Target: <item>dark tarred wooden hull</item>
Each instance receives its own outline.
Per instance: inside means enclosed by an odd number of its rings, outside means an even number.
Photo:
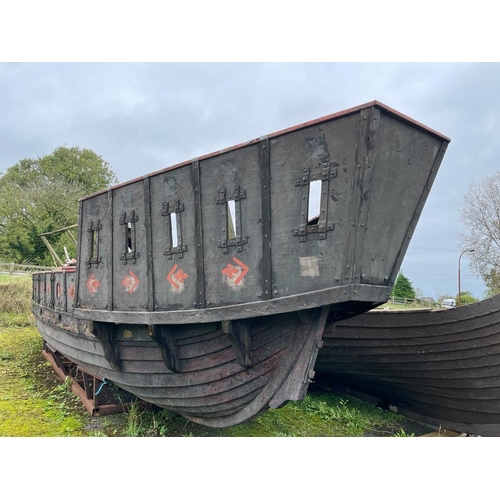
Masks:
[[[120,325],[116,341],[119,350],[120,370],[113,368],[107,360],[102,344],[88,329],[90,325],[75,321],[69,316],[55,314],[48,309],[41,310],[36,323],[44,339],[52,349],[58,351],[84,369],[102,379],[106,379],[144,400],[182,415],[191,420],[211,427],[227,427],[248,421],[269,408],[279,407],[289,400],[303,399],[307,390],[327,315],[328,308],[319,308],[309,314],[290,313],[251,320],[249,326],[253,365],[245,368],[238,362],[229,336],[221,330],[220,324],[181,325],[171,333],[179,352],[177,372],[170,371],[165,364],[159,345],[152,339],[146,326]]]
[[[418,420],[448,429],[488,436],[500,436],[500,295],[471,305],[447,310],[402,312],[374,311],[337,323],[330,316],[323,336],[324,346],[320,351],[315,368],[321,380],[344,388],[360,396],[368,396],[372,402]]]
[[[245,422],[267,409],[304,397],[311,378],[329,309],[340,319],[363,312],[387,300],[450,139],[375,101],[158,171],[80,200],[78,231],[77,265],[75,271],[34,274],[33,301],[37,324],[47,344],[97,377],[107,379],[143,399],[209,426],[224,427]]]

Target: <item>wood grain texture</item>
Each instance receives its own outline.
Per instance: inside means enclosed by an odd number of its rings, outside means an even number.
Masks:
[[[318,356],[315,368],[320,379],[369,395],[382,407],[397,406],[398,412],[425,422],[459,431],[486,435],[500,435],[500,294],[493,298],[451,310],[402,312],[372,311],[344,321],[328,320],[323,338],[324,345]]]

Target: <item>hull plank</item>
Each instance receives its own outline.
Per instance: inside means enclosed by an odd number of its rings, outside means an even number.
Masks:
[[[400,413],[424,422],[458,431],[491,436],[500,436],[500,294],[493,298],[454,309],[434,311],[428,310],[407,312],[373,311],[342,321],[336,321],[330,316],[323,336],[324,346],[317,358],[316,369],[321,379],[327,383],[336,385],[360,396],[370,398],[381,407],[396,409]]]
[[[386,301],[450,139],[376,101],[318,119],[152,173],[80,199],[76,267],[33,275],[33,309],[40,332],[48,345],[97,378],[110,380],[130,393],[207,426],[224,427],[243,423],[267,410],[304,397],[312,378],[328,315],[339,320],[360,314]]]

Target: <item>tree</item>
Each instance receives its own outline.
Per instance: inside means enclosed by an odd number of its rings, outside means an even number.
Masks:
[[[483,279],[488,290],[486,294],[490,296],[500,292],[500,171],[490,177],[485,177],[480,183],[472,180],[466,193],[460,215],[460,219],[469,232],[459,234],[461,250],[475,249],[473,253],[468,253],[471,270]]]
[[[47,265],[52,265],[52,260],[39,235],[78,223],[78,201],[81,197],[106,188],[118,181],[109,164],[93,151],[86,149],[59,147],[51,154],[34,160],[29,158],[21,160],[0,176],[0,260]],[[64,245],[75,254],[76,250],[70,239],[63,232],[50,237],[49,240],[61,256]]]
[[[468,291],[460,291],[460,302],[458,299],[458,293],[455,299],[457,305],[464,305],[476,302],[478,302],[478,299],[474,297],[472,293]]]
[[[402,271],[399,273],[393,288],[392,295],[394,297],[401,298],[414,299],[416,298],[416,294],[411,282],[408,278],[403,275]]]
[[[486,273],[483,279],[486,286],[485,298],[490,298],[500,293],[500,269],[491,269],[490,272]]]

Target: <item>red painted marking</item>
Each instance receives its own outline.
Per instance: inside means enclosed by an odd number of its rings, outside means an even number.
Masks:
[[[56,294],[58,299],[60,298],[61,294],[62,288],[60,283],[57,283],[56,286]]]
[[[226,265],[228,266],[222,270],[222,274],[227,275],[229,279],[233,280],[234,275],[238,274],[240,271],[241,270],[235,267],[233,267],[230,263]]]
[[[127,292],[131,294],[136,290],[140,282],[139,278],[131,271],[129,271],[129,273],[121,282]]]
[[[71,284],[68,292],[71,299],[73,299],[75,295],[75,288],[74,284]]]
[[[229,280],[234,280],[234,284],[238,285],[242,280],[244,276],[248,273],[249,267],[241,261],[235,257],[233,257],[233,261],[237,264],[238,267],[233,266],[231,263],[228,263],[226,267],[222,270],[222,274],[227,276]]]
[[[50,285],[47,285],[46,290],[47,294],[50,294]]]
[[[97,278],[95,278],[94,274],[92,274],[87,281],[86,285],[88,290],[92,295],[96,293],[98,289],[98,288],[101,284]]]
[[[168,274],[166,278],[169,282],[175,289],[179,289],[179,284],[182,284],[184,281],[188,276],[187,272],[186,274],[180,267],[177,271],[178,266],[176,263],[172,268]]]

